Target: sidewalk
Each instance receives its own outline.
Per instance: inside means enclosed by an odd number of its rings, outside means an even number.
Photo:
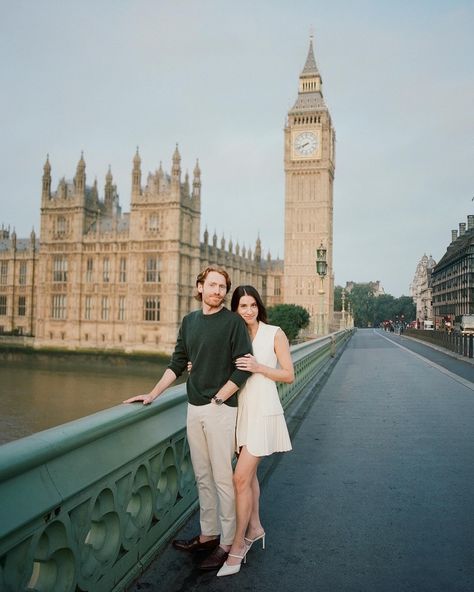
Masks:
[[[262,520],[267,532],[267,549],[253,548],[239,575],[223,578],[197,571],[193,556],[176,551],[169,545],[129,591],[238,591],[399,592],[472,592],[474,588],[474,516],[472,510],[474,487],[472,460],[474,456],[474,392],[447,374],[370,330],[359,330],[352,339],[318,396],[307,412],[293,440],[294,451],[280,456],[262,487]],[[182,530],[180,536],[193,536],[198,530],[198,521],[195,515]]]

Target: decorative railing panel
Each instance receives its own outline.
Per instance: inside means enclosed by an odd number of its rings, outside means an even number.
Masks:
[[[197,497],[185,428],[187,399],[184,384],[171,389],[150,406],[121,405],[76,421],[0,446],[0,590],[7,592],[33,591],[40,592],[107,592],[123,589],[149,562],[158,548],[175,532],[197,506]],[[350,336],[351,332],[341,332],[292,348],[296,379],[292,385],[280,384],[280,395],[285,408],[325,366],[329,358]]]
[[[466,357],[473,358],[474,352],[474,335],[465,335],[455,332],[425,330],[410,329],[405,332],[407,336],[434,344],[449,350],[459,355]]]

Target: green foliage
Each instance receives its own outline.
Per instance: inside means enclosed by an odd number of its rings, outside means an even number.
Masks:
[[[411,297],[407,296],[403,296],[396,298],[389,294],[383,294],[377,297],[374,296],[370,284],[355,284],[349,296],[352,312],[354,316],[354,322],[357,327],[364,327],[377,326],[386,320],[410,322],[415,319],[416,312],[416,308]]]
[[[342,293],[343,287],[341,286],[335,286],[334,291],[334,311],[342,311]]]
[[[372,321],[375,297],[374,297],[372,288],[369,283],[355,284],[354,285],[349,295],[349,300],[351,304],[351,310],[354,317],[354,324],[358,327],[365,327],[372,326]]]
[[[294,341],[298,335],[300,330],[308,326],[310,318],[308,311],[304,308],[298,305],[290,304],[282,304],[271,307],[267,310],[268,316],[268,322],[273,325],[277,325],[283,330],[290,341]]]

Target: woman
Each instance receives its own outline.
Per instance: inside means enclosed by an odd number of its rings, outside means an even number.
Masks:
[[[260,490],[257,475],[257,468],[261,458],[273,453],[291,450],[291,444],[275,382],[291,383],[294,379],[293,364],[286,335],[279,327],[268,325],[265,307],[257,290],[251,286],[239,286],[234,290],[231,302],[231,310],[241,315],[246,323],[252,341],[253,353],[237,359],[236,367],[253,373],[238,395],[237,444],[239,455],[234,475],[234,486],[236,494],[236,506],[237,522],[235,535],[228,558],[216,575],[223,576],[237,573],[251,545],[258,540],[262,540],[262,549],[265,543],[265,532],[261,524],[259,514],[259,502]]]

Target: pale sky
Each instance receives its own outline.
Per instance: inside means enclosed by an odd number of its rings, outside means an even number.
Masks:
[[[41,177],[46,154],[50,155],[54,191],[61,177],[72,178],[83,149],[88,185],[97,177],[101,199],[109,163],[120,195],[121,210],[129,212],[132,158],[138,145],[142,160],[142,180],[162,162],[169,173],[175,144],[179,144],[183,174],[188,169],[191,174],[198,157],[202,172],[202,229],[253,248],[259,233],[264,251],[283,258],[284,204],[283,131],[286,114],[297,98],[298,77],[304,65],[313,27],[316,60],[323,80],[323,91],[337,134],[334,198],[334,267],[336,284],[380,280],[386,291],[396,296],[407,293],[417,265],[424,252],[439,261],[450,241],[451,231],[474,212],[474,6],[473,0],[358,1],[280,0],[81,0],[0,0],[0,61],[2,88],[0,95],[0,223],[16,229],[18,237],[27,237],[33,226],[39,232]]]

